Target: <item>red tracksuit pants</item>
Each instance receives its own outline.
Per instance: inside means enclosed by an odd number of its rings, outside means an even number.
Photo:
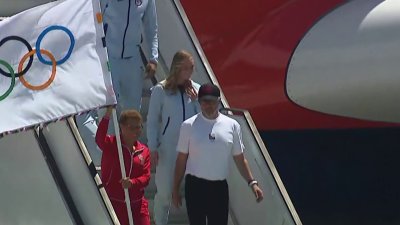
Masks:
[[[135,225],[150,225],[150,219],[148,207],[148,201],[144,198],[141,199],[141,200],[131,203],[131,207],[132,211],[133,221]],[[113,201],[111,199],[111,202],[120,222],[121,225],[129,225],[129,221],[127,212],[127,208],[125,202]]]

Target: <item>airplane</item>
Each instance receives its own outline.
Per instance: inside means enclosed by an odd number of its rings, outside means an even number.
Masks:
[[[400,2],[393,0],[356,0],[352,1],[336,0],[286,0],[254,1],[224,0],[215,1],[207,0],[199,1],[181,0],[182,5],[205,54],[231,107],[248,109],[251,114],[297,210],[304,224],[399,224],[400,218],[397,213],[400,185],[397,177],[399,153],[400,91],[400,63]]]

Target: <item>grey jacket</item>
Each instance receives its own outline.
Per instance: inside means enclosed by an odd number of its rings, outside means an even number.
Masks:
[[[169,146],[176,147],[182,122],[198,113],[200,111],[200,107],[198,101],[192,101],[188,95],[178,90],[175,94],[170,93],[169,91],[165,90],[163,85],[165,82],[164,80],[152,88],[152,92],[150,100],[147,118],[147,132],[148,146],[151,151],[161,150],[160,146]],[[200,85],[192,81],[192,85],[197,92],[198,92]]]
[[[158,58],[158,27],[155,0],[101,0],[101,5],[103,16],[104,31],[106,36],[106,43],[109,56],[116,58],[128,58],[137,55],[138,47],[142,41],[142,24],[143,22],[144,34],[150,50],[149,55],[151,61],[157,62]]]

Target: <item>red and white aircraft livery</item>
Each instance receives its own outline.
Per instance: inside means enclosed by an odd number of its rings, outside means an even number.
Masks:
[[[304,224],[398,224],[400,220],[395,209],[400,198],[400,183],[397,178],[399,153],[400,91],[400,0],[356,0],[352,1],[336,0],[265,0],[244,1],[236,0],[200,1],[180,0],[199,41],[231,107],[248,109],[254,120],[277,167],[297,211]]]

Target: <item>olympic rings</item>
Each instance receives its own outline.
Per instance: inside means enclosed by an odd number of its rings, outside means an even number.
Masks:
[[[54,30],[61,30],[65,32],[66,32],[70,39],[71,44],[70,45],[69,49],[65,57],[57,61],[57,65],[59,65],[65,62],[71,55],[75,44],[75,40],[73,35],[71,31],[65,27],[61,26],[59,26],[53,25],[55,26],[51,26],[45,29],[39,36],[36,43],[36,49],[41,49],[40,44],[41,46],[41,42],[46,34],[51,31]],[[43,63],[43,64],[52,65],[52,62],[50,61],[46,61],[43,57],[40,51],[37,51],[37,54],[39,61]]]
[[[13,40],[19,41],[21,42],[27,47],[28,51],[32,51],[32,48],[30,44],[24,39],[18,36],[8,36],[0,41],[0,47],[5,43],[8,41]],[[30,68],[32,64],[33,60],[33,56],[31,56],[28,63],[27,67],[20,73],[15,74],[15,77],[17,77],[21,76],[27,72]],[[0,73],[8,77],[12,77],[11,74],[6,72],[0,68]]]
[[[0,101],[4,100],[11,92],[13,89],[15,85],[15,76],[16,78],[13,68],[12,69],[11,65],[4,61],[0,59],[0,64],[5,66],[9,71],[9,75],[10,74],[12,79],[11,84],[7,91],[2,95],[0,97]]]
[[[5,61],[0,59],[0,64],[7,68],[8,72],[4,71],[0,66],[0,74],[1,74],[12,79],[11,84],[7,91],[4,94],[0,95],[0,101],[5,100],[12,91],[15,85],[17,76],[24,86],[29,89],[38,91],[46,88],[54,81],[56,74],[56,66],[62,64],[68,60],[71,56],[75,45],[75,39],[73,33],[66,27],[57,25],[53,25],[48,27],[41,32],[37,39],[35,45],[36,49],[32,48],[28,41],[21,37],[12,35],[13,36],[8,36],[0,40],[0,47],[8,41],[14,40],[20,42],[25,45],[28,51],[22,58],[18,65],[18,73],[15,73],[12,67],[9,63]],[[69,37],[70,41],[70,45],[68,50],[65,56],[61,59],[57,61],[52,53],[48,51],[41,48],[41,43],[46,34],[54,30],[60,30],[65,32]],[[41,63],[52,66],[52,71],[49,79],[44,83],[40,85],[33,85],[28,82],[24,77],[24,76],[31,67],[33,62],[33,58],[35,53]],[[29,56],[29,61],[24,69],[24,64]],[[43,58],[43,54],[49,57],[50,61]]]
[[[44,84],[36,86],[32,85],[25,80],[24,76],[20,76],[19,79],[23,85],[29,89],[34,90],[42,90],[48,87],[54,80],[56,73],[56,61],[54,57],[49,51],[42,49],[40,51],[41,53],[46,55],[51,59],[52,65],[52,72],[50,78]],[[22,71],[22,68],[24,63],[27,58],[32,56],[33,54],[37,53],[36,49],[33,50],[24,55],[19,64],[18,68],[18,72]]]

